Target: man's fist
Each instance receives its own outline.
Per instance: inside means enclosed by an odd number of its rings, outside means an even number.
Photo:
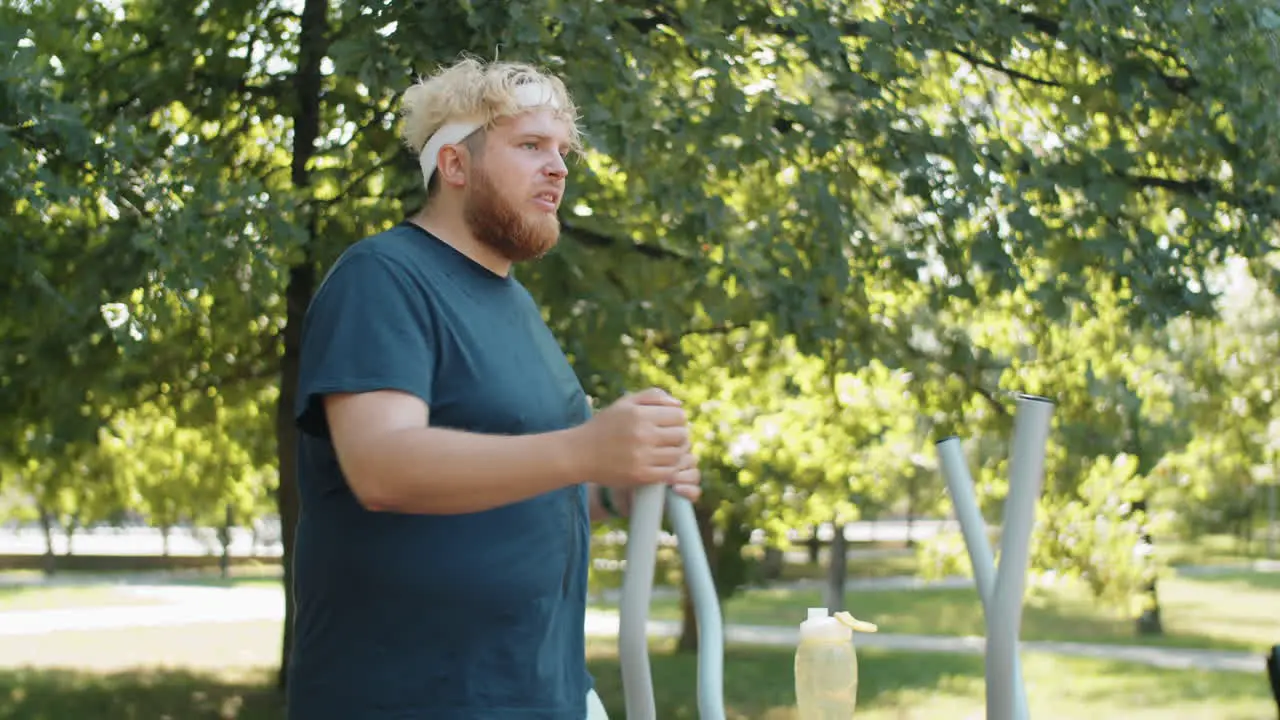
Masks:
[[[690,449],[690,441],[686,415],[679,401],[659,389],[649,389],[637,393],[625,395],[580,427],[581,449],[588,461],[592,480],[601,485],[622,489],[661,483],[669,484],[686,494],[689,486],[698,487],[700,476]]]

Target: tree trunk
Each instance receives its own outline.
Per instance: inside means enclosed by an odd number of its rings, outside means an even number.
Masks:
[[[690,590],[687,582],[682,582],[681,591],[681,612],[682,620],[681,633],[675,650],[679,653],[696,653],[698,649],[697,624],[696,615]]]
[[[1245,545],[1245,555],[1253,557],[1255,548],[1255,535],[1254,530],[1259,507],[1258,508],[1256,486],[1250,486],[1244,504],[1241,522],[1241,536]]]
[[[819,526],[815,524],[810,528],[810,535],[806,542],[808,553],[808,561],[810,565],[818,565],[820,561],[821,542],[818,534],[819,530]]]
[[[1267,533],[1267,558],[1276,559],[1276,544],[1277,534],[1280,533],[1280,527],[1277,527],[1277,521],[1276,517],[1277,507],[1277,481],[1273,480],[1272,484],[1268,488],[1268,510]]]
[[[845,586],[847,577],[847,549],[848,543],[845,536],[845,525],[838,522],[833,522],[834,535],[829,550],[828,562],[827,583],[824,594],[827,608],[832,612],[843,611]]]
[[[1154,565],[1150,560],[1145,561],[1148,577],[1144,590],[1143,607],[1136,621],[1136,631],[1139,636],[1163,635],[1163,630],[1157,585],[1157,578]],[[1146,513],[1148,505],[1148,499],[1144,498],[1134,503],[1133,508],[1134,512]],[[1141,537],[1142,541],[1150,548],[1153,544],[1153,537],[1145,530]]]
[[[280,391],[277,408],[276,431],[279,477],[276,498],[281,523],[283,578],[286,604],[280,667],[276,685],[283,691],[287,683],[289,660],[292,648],[294,616],[293,587],[293,557],[295,529],[300,515],[296,473],[293,410],[298,381],[302,325],[314,289],[316,272],[312,255],[316,233],[316,218],[307,218],[308,232],[305,256],[300,264],[290,268],[286,299],[286,324],[283,334]],[[310,185],[308,165],[315,151],[315,143],[320,134],[322,77],[321,64],[327,50],[328,17],[326,0],[306,0],[302,11],[297,70],[294,79],[296,105],[293,127],[294,142],[290,177],[295,188],[302,189]]]
[[[42,508],[38,510],[39,520],[46,545],[46,549],[44,557],[44,574],[47,576],[52,576],[56,574],[57,564],[53,540],[52,524],[53,522],[52,516]]]
[[[1159,600],[1157,580],[1154,571],[1150,572],[1145,588],[1146,597],[1144,599],[1143,608],[1136,621],[1136,633],[1141,636],[1158,636],[1163,634],[1162,614]],[[1150,537],[1144,534],[1144,542],[1150,543]]]
[[[282,359],[281,386],[277,409],[276,435],[278,446],[279,480],[276,497],[281,526],[282,560],[285,607],[281,662],[277,682],[282,691],[287,684],[288,662],[292,647],[294,614],[293,581],[293,556],[295,533],[300,514],[296,472],[296,430],[293,419],[293,409],[298,380],[302,323],[315,275],[300,268],[290,270],[290,280],[287,298],[288,309],[284,340],[285,351]]]
[[[168,558],[170,555],[170,546],[171,526],[168,524],[162,524],[160,529],[162,540],[162,557]]]
[[[914,536],[916,509],[918,505],[921,482],[919,471],[911,475],[907,485],[906,531],[906,537],[904,545],[907,548],[915,548]]]
[[[1144,590],[1143,607],[1136,620],[1135,627],[1137,634],[1141,636],[1163,635],[1163,629],[1157,584],[1158,580],[1156,564],[1152,559],[1153,538],[1149,532],[1150,522],[1148,514],[1149,500],[1146,496],[1132,504],[1131,514],[1141,513],[1146,517],[1141,540],[1147,547],[1148,553],[1142,561],[1147,578]],[[1155,464],[1152,453],[1144,452],[1141,433],[1142,421],[1139,406],[1135,404],[1129,417],[1128,450],[1138,459],[1138,473],[1145,477],[1151,472]]]
[[[776,581],[781,578],[784,566],[783,551],[779,547],[768,546],[764,550],[761,568],[760,580],[768,582]]]
[[[221,547],[220,570],[220,574],[223,579],[229,578],[230,574],[230,554],[231,534],[234,520],[232,507],[229,502],[225,508],[225,513],[224,522],[219,534],[219,539]]]
[[[64,537],[66,542],[66,546],[64,556],[69,557],[73,556],[73,538],[76,531],[79,527],[79,520],[74,516],[69,519],[64,531]]]

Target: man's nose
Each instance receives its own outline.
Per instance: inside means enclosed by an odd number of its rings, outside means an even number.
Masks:
[[[545,166],[544,170],[547,175],[556,178],[563,178],[567,176],[567,165],[564,157],[557,153],[553,153],[553,159]]]

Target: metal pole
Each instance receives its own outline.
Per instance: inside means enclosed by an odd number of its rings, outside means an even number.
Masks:
[[[627,720],[658,720],[648,650],[647,625],[656,561],[658,537],[662,519],[664,491],[693,603],[699,636],[697,691],[700,720],[725,720],[723,692],[723,665],[724,647],[722,617],[707,557],[692,504],[660,485],[637,489],[633,502],[626,551],[626,563],[620,607],[619,649]]]
[[[1010,488],[1002,521],[1000,564],[995,567],[985,525],[974,496],[973,483],[957,437],[947,438],[938,443],[939,461],[953,501],[972,564],[977,588],[983,602],[987,628],[986,669],[987,720],[1027,720],[1029,714],[1020,664],[1018,642],[1031,535],[1037,501],[1042,491],[1045,450],[1054,406],[1050,400],[1021,394],[1018,398],[1010,464]]]
[[[698,633],[698,662],[697,695],[700,720],[725,720],[723,689],[723,665],[724,647],[722,618],[718,597],[692,503],[673,492],[667,491],[667,508],[677,539],[685,576],[693,603]]]
[[[1000,561],[993,594],[993,612],[987,615],[988,649],[986,675],[988,699],[987,720],[1005,720],[1014,716],[1014,695],[1009,678],[1019,686],[1024,682],[1016,664],[1031,535],[1034,524],[1036,504],[1042,490],[1045,453],[1054,407],[1052,402],[1044,398],[1023,395],[1018,398],[1009,469],[1009,492],[1002,521]]]
[[[626,551],[626,561],[620,605],[619,651],[627,720],[657,720],[648,649],[647,625],[656,563],[657,539],[662,519],[665,485],[655,485],[635,490],[632,504]]]
[[[941,468],[948,487],[970,559],[976,586],[983,606],[984,617],[989,618],[993,615],[993,596],[996,585],[996,569],[985,522],[978,507],[974,492],[974,484],[964,456],[961,441],[953,436],[940,441],[937,445]],[[1019,657],[1014,653],[1014,672],[1009,676],[1012,681],[1015,707],[1012,717],[1021,720],[1028,718],[1028,712],[1024,684],[1016,679],[1021,677]],[[998,692],[1006,692],[1001,687]]]

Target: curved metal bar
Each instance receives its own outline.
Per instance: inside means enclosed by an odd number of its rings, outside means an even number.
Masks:
[[[667,508],[676,536],[686,579],[693,603],[698,633],[698,667],[697,694],[700,720],[725,720],[723,688],[723,669],[724,647],[722,616],[716,590],[692,503],[673,492],[667,492]]]
[[[658,534],[662,520],[665,485],[656,485],[636,490],[632,504],[626,551],[626,562],[620,604],[619,649],[627,720],[658,720],[648,652],[647,628],[656,560]]]
[[[973,484],[958,438],[947,438],[937,444],[939,460],[967,546],[986,620],[986,688],[988,720],[1025,720],[1028,716],[1028,706],[1018,648],[1031,534],[1035,519],[1035,509],[1043,487],[1044,463],[1054,404],[1049,399],[1021,394],[1017,400],[1009,472],[1009,492],[1002,521],[1000,561],[996,566],[986,534],[986,527],[974,497]]]
[[[974,485],[959,437],[949,437],[937,443],[940,466],[950,493],[955,513],[959,521],[971,564],[977,591],[988,623],[994,618],[1001,622],[994,614],[994,597],[997,571],[984,520],[979,509],[974,492]],[[1024,685],[1020,682],[1013,682],[1014,708],[1012,717],[1020,720],[1028,717],[1027,703]],[[1016,652],[1013,659],[1013,677],[1021,678],[1020,659]]]
[[[987,692],[988,718],[998,720],[1016,717],[1015,712],[1027,710],[1017,707],[1017,687],[1023,685],[1023,678],[1017,663],[1018,647],[1029,558],[1030,541],[1035,519],[1036,505],[1042,491],[1047,440],[1055,407],[1051,400],[1022,394],[1017,401],[1009,469],[1009,492],[1002,521],[1000,557],[988,620]]]

